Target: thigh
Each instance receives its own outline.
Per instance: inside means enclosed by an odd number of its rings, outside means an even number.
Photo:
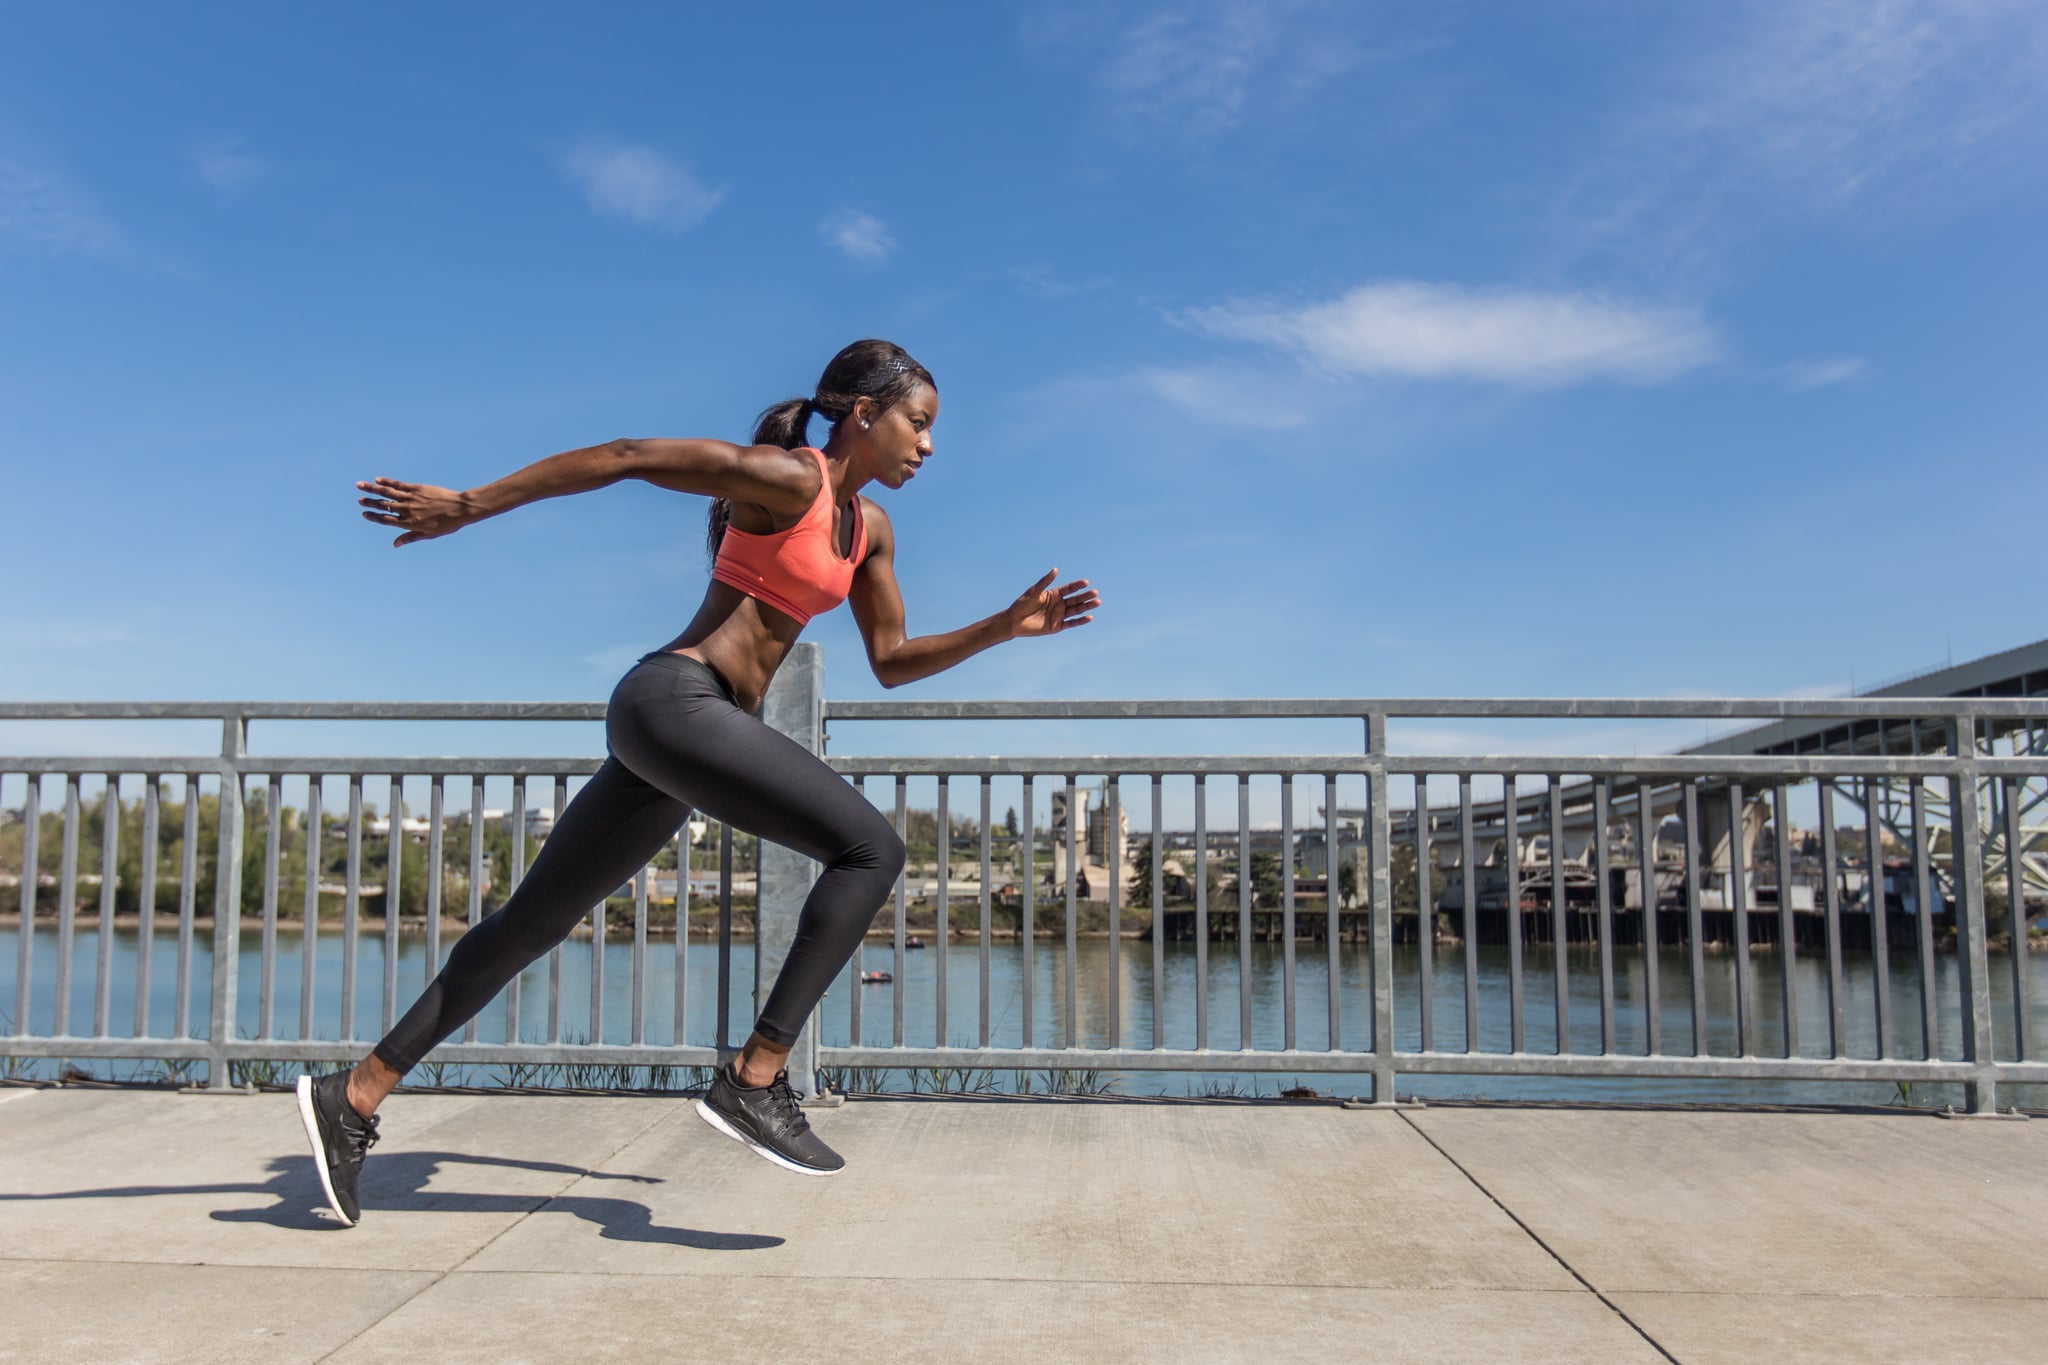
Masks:
[[[691,813],[689,804],[640,777],[615,757],[610,757],[559,813],[519,890],[549,901],[562,900],[566,910],[579,915],[622,886],[673,837]]]
[[[821,760],[785,736],[731,705],[648,709],[613,733],[614,753],[643,779],[712,817],[823,862],[833,861],[852,844],[894,836],[888,822],[859,792]]]

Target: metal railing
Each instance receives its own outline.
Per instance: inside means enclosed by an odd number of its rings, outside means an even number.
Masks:
[[[898,882],[889,937],[887,1026],[863,986],[866,947],[815,1017],[793,1062],[801,1086],[816,1067],[1362,1074],[1387,1103],[1401,1074],[1960,1083],[1972,1111],[1995,1110],[1999,1085],[2048,1083],[2035,1042],[2026,927],[2030,816],[2048,793],[2048,700],[1378,700],[827,703],[816,648],[801,645],[767,702],[768,722],[822,754],[827,722],[1344,719],[1360,726],[1359,752],[1292,756],[830,757],[908,833],[915,813],[930,815],[931,856]],[[366,943],[374,949],[381,1034],[416,987],[399,979],[401,916],[366,916],[365,899],[399,907],[424,843],[422,985],[441,959],[444,912],[473,925],[496,895],[492,859],[522,875],[529,782],[552,783],[556,813],[598,759],[267,757],[247,752],[254,721],[601,720],[599,704],[0,704],[0,720],[206,719],[223,727],[217,757],[0,757],[0,802],[23,832],[15,984],[0,1056],[201,1061],[218,1087],[238,1061],[353,1061],[374,1037],[356,1003]],[[474,1023],[435,1055],[450,1063],[711,1066],[733,1040],[732,841],[722,838],[715,1010],[690,999],[689,844],[680,840],[674,943],[650,931],[649,870],[589,917],[587,1031],[573,1022],[560,949],[548,959],[544,1035],[515,981],[488,1040]],[[1936,752],[1883,755],[1409,755],[1389,752],[1388,723],[1417,719],[1770,719],[1796,716],[1915,721],[1947,737]],[[759,859],[755,993],[773,979],[815,868],[766,844]],[[175,879],[174,954],[153,945],[157,915],[138,916],[132,974],[115,971],[110,915],[122,907],[123,819],[140,819],[137,906],[152,908]],[[1795,891],[1794,812],[1811,808],[1818,829],[1810,908]],[[340,853],[338,945],[323,944],[318,913],[330,837]],[[212,932],[203,1026],[193,1016],[202,886],[210,867]],[[485,783],[510,781],[509,848],[489,854]],[[1838,814],[1861,809],[1862,889],[1843,870]],[[631,941],[623,1020],[605,977],[607,935]],[[246,913],[259,937],[253,1011],[239,983]],[[1107,864],[1101,897],[1081,895],[1091,838]],[[1024,812],[1016,837],[996,831],[997,793]],[[89,1025],[71,1007],[78,970],[93,974]],[[936,951],[914,956],[913,911],[929,914]],[[1111,853],[1134,810],[1144,818],[1130,858]],[[162,955],[174,980],[167,1022],[152,962]],[[1087,780],[1101,797],[1096,831],[1079,819]],[[276,998],[296,977],[297,1019],[279,1022]],[[1192,832],[1168,830],[1168,805],[1191,804]],[[1235,821],[1210,829],[1211,801],[1235,799]],[[74,962],[81,925],[96,934],[91,967]],[[55,938],[38,949],[37,905],[47,900]],[[97,880],[80,858],[85,834],[98,843]],[[365,793],[385,799],[383,822],[364,819]],[[1349,840],[1356,904],[1340,889]],[[1634,846],[1626,867],[1613,857],[1617,831]],[[1300,867],[1308,847],[1319,849],[1320,879]],[[1041,802],[1068,814],[1040,831]],[[424,826],[401,818],[424,797]]]

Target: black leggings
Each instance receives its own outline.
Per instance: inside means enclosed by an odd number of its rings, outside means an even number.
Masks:
[[[374,1051],[382,1062],[403,1074],[482,1010],[517,974],[567,937],[597,903],[620,888],[676,833],[693,809],[811,857],[824,866],[800,913],[793,942],[755,1029],[781,1046],[791,1044],[875,917],[904,865],[904,844],[889,823],[856,789],[796,743],[739,709],[720,676],[685,655],[651,654],[625,676],[613,694],[606,721],[609,758],[561,813],[527,874],[502,907],[456,941],[443,970]]]

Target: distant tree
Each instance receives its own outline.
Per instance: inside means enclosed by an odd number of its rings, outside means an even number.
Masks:
[[[1150,908],[1152,904],[1152,884],[1153,864],[1151,842],[1147,839],[1133,842],[1129,847],[1128,864],[1133,875],[1127,885],[1127,904],[1135,908]]]
[[[1255,904],[1267,907],[1276,906],[1280,900],[1282,883],[1282,861],[1279,854],[1253,851],[1250,858],[1251,879]]]
[[[1341,907],[1350,908],[1356,903],[1358,895],[1357,872],[1356,858],[1343,860],[1339,866],[1337,876],[1337,886]]]

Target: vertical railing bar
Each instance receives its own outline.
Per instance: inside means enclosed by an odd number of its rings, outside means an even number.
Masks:
[[[636,1047],[645,1044],[645,978],[649,900],[649,868],[644,864],[634,875],[634,910],[630,967],[629,1043]],[[687,932],[679,915],[676,927],[678,935]],[[675,1045],[682,1045],[682,1039],[674,1039]],[[678,904],[682,894],[678,889]]]
[[[1700,839],[1698,785],[1696,779],[1687,779],[1683,786],[1683,820],[1685,831],[1685,893],[1689,950],[1690,1002],[1692,1022],[1692,1047],[1695,1056],[1708,1056],[1704,963],[1703,923],[1701,900],[1701,866],[1702,844]]]
[[[1414,842],[1416,853],[1417,897],[1417,941],[1419,964],[1418,993],[1421,1052],[1433,1052],[1434,990],[1435,979],[1434,942],[1435,906],[1433,892],[1432,818],[1427,789],[1427,773],[1414,775]]]
[[[1337,773],[1324,773],[1324,836],[1326,852],[1326,887],[1325,926],[1328,1050],[1341,1050],[1341,996],[1339,950],[1341,938],[1341,908],[1339,898],[1341,879],[1341,862],[1338,808]],[[1370,897],[1369,886],[1355,884],[1358,891]],[[1373,995],[1369,988],[1367,1005],[1374,1007]],[[1368,925],[1371,921],[1372,907],[1368,901]]]
[[[1730,873],[1728,898],[1733,912],[1735,972],[1736,976],[1738,1052],[1743,1058],[1754,1055],[1756,1039],[1754,1030],[1752,965],[1750,960],[1748,922],[1748,874],[1747,805],[1741,780],[1730,781],[1728,792],[1729,809]]]
[[[1166,1010],[1164,944],[1165,935],[1163,859],[1164,855],[1162,779],[1158,773],[1150,778],[1152,937],[1153,970],[1151,987],[1152,1045],[1156,1051],[1164,1048],[1164,1023]]]
[[[188,773],[183,776],[183,812],[179,900],[179,920],[175,974],[176,994],[174,1005],[175,1036],[180,1039],[190,1039],[191,974],[195,926],[199,830],[198,821],[198,776]]]
[[[597,899],[590,912],[592,932],[589,974],[589,1042],[594,1045],[603,1045],[603,1003],[605,979],[606,920],[609,897],[616,888],[607,888]],[[635,880],[645,874],[645,864],[635,872]],[[558,805],[555,818],[559,821],[563,807]]]
[[[558,943],[548,951],[548,963],[547,1040],[554,1045],[562,1041],[561,1003],[563,972],[563,956],[562,945]],[[554,780],[550,830],[553,821],[559,820],[567,802],[567,776],[558,774]]]
[[[906,960],[908,904],[906,859],[905,867],[896,880],[893,943],[893,977],[892,988],[893,1022],[892,1033],[893,1045],[900,1048],[905,1042],[907,970]],[[900,774],[894,777],[894,824],[898,836],[908,843],[907,812],[907,786],[905,777]]]
[[[2032,1018],[2028,939],[2024,894],[2024,867],[2019,812],[2022,799],[2020,779],[2008,778],[2003,783],[2003,819],[2009,894],[2008,919],[2015,1019],[2015,1062],[2026,1062],[2033,1059],[2031,1034]]]
[[[977,775],[979,806],[979,924],[978,949],[979,993],[978,1045],[985,1050],[991,1045],[992,886],[991,776],[985,773]]]
[[[1294,859],[1294,776],[1283,774],[1281,778],[1282,945],[1283,949],[1283,1048],[1290,1052],[1296,1050],[1297,1003],[1296,996],[1296,948],[1295,941],[1296,895]]]
[[[362,825],[362,777],[358,774],[350,776],[348,784],[349,811],[346,832],[346,860],[340,1016],[340,1035],[343,1040],[355,1041],[354,1017],[360,899],[360,868]]]
[[[525,874],[527,808],[527,773],[516,770],[511,776],[513,801],[509,834],[510,851],[507,899],[515,893]],[[518,1044],[522,972],[513,975],[502,996],[505,1002],[504,1021],[504,1041],[509,1045]]]
[[[1238,805],[1238,905],[1239,1050],[1249,1050],[1252,1042],[1251,1015],[1252,966],[1251,949],[1254,935],[1252,917],[1253,884],[1250,816],[1250,773],[1236,774]]]
[[[40,874],[41,773],[25,773],[22,873],[18,903],[17,980],[13,1029],[17,1037],[31,1034],[30,1019],[33,999],[35,916]],[[149,882],[152,870],[149,849],[144,849],[145,884]],[[146,1010],[146,996],[139,996],[138,1014]],[[151,822],[146,813],[146,831]],[[145,1031],[138,1026],[138,1037]],[[147,808],[153,814],[153,804]]]
[[[100,883],[96,906],[96,965],[93,1036],[106,1037],[110,1029],[114,926],[118,868],[120,811],[119,774],[110,772],[103,777]]]
[[[1470,773],[1458,776],[1459,824],[1459,850],[1461,881],[1461,925],[1464,941],[1461,955],[1463,974],[1465,1051],[1469,1053],[1477,1052],[1479,1031],[1477,956],[1477,890],[1475,870],[1476,850],[1474,836]]]
[[[848,1025],[851,1044],[856,1047],[864,1045],[864,993],[861,989],[865,971],[864,959],[865,934],[855,942],[847,967],[848,993]],[[867,799],[865,779],[853,777],[847,781],[863,799]]]
[[[1788,793],[1785,783],[1779,781],[1773,787],[1774,858],[1777,865],[1781,982],[1781,1002],[1785,1056],[1790,1058],[1799,1056],[1796,966],[1797,951],[1792,889]]]
[[[1336,1052],[1343,1047],[1343,983],[1337,974],[1337,947],[1343,938],[1343,909],[1337,900],[1337,886],[1343,882],[1343,866],[1337,840],[1337,774],[1323,774],[1323,847],[1328,850],[1323,865],[1327,887],[1323,901],[1323,957],[1329,969],[1325,983],[1325,1006],[1329,1011],[1329,1051]],[[1366,897],[1366,938],[1370,942],[1372,919],[1372,888],[1354,883],[1359,893]],[[1375,986],[1366,996],[1366,1004],[1378,1018],[1378,999]],[[1378,1051],[1378,1037],[1371,1046]]]
[[[54,985],[54,1036],[70,1036],[69,1018],[78,875],[77,867],[80,837],[81,774],[72,772],[64,774],[65,788],[61,853],[56,973]],[[197,803],[188,795],[187,807],[196,819]],[[196,786],[196,777],[187,776],[188,786]]]
[[[1078,945],[1077,939],[1078,911],[1079,857],[1083,846],[1077,842],[1077,775],[1068,773],[1066,784],[1066,858],[1064,978],[1064,1028],[1065,1048],[1077,1047],[1078,994],[1077,989]]]
[[[678,831],[678,879],[674,902],[674,940],[671,947],[672,965],[671,1013],[672,1017],[672,1046],[687,1046],[688,943],[691,911],[694,899],[692,883],[694,848],[687,817]],[[725,1044],[723,1027],[720,1023],[716,1044],[722,1048]],[[723,1003],[718,1008],[722,1018]],[[721,977],[725,970],[721,961]]]
[[[1597,917],[1601,1053],[1607,1055],[1614,1053],[1616,1028],[1613,959],[1613,924],[1611,878],[1609,872],[1611,850],[1608,826],[1611,818],[1612,778],[1602,775],[1594,785],[1594,844],[1595,904]]]
[[[465,918],[468,929],[473,930],[482,920],[482,887],[485,875],[484,850],[485,792],[485,777],[481,775],[470,776],[469,860]],[[463,1037],[466,1042],[476,1042],[478,1035],[478,1021],[474,1016],[465,1024]],[[440,964],[430,964],[430,970],[438,972]]]
[[[933,950],[937,955],[935,979],[936,995],[934,1046],[948,1047],[948,960],[950,953],[949,895],[951,830],[950,825],[950,775],[941,775],[937,780],[935,821],[936,837],[937,888]]]
[[[1552,773],[1548,777],[1548,808],[1550,887],[1557,1055],[1566,1055],[1572,1051],[1570,1028],[1569,967],[1566,950],[1568,941],[1568,894],[1563,867],[1564,833],[1561,775]]]
[[[150,1001],[155,910],[160,854],[159,775],[145,772],[143,790],[143,821],[139,848],[140,880],[138,895],[138,924],[134,1037],[151,1037]],[[21,1007],[22,1017],[26,1020],[27,1002],[24,996]]]
[[[304,843],[304,872],[302,892],[302,918],[300,948],[301,976],[298,1038],[303,1041],[312,1039],[315,1029],[318,959],[318,925],[324,817],[322,809],[322,775],[309,772]]]
[[[1521,906],[1520,859],[1520,814],[1517,775],[1505,772],[1502,776],[1503,794],[1505,898],[1509,946],[1510,1052],[1519,1055],[1525,1051],[1526,1042],[1524,984],[1524,925]]]
[[[273,772],[267,776],[265,848],[263,864],[262,914],[258,1023],[259,1037],[267,1039],[274,1035],[277,936],[282,852],[282,776]]]
[[[1638,857],[1643,919],[1641,933],[1645,993],[1646,1055],[1655,1056],[1663,1052],[1661,1021],[1661,989],[1659,951],[1658,901],[1655,874],[1655,852],[1657,824],[1652,780],[1645,776],[1637,785],[1639,840]]]
[[[1107,868],[1109,933],[1108,1044],[1113,1051],[1122,1047],[1121,1016],[1121,880],[1120,787],[1115,774],[1104,774],[1105,822],[1104,853]]]
[[[1826,944],[1828,971],[1828,1021],[1829,1057],[1839,1059],[1846,1057],[1844,960],[1840,921],[1840,879],[1838,867],[1833,778],[1822,778],[1818,785]]]
[[[1925,806],[1925,780],[1915,775],[1911,780],[1911,812],[1913,847],[1914,883],[1917,906],[1918,968],[1919,972],[1924,1059],[1935,1059],[1940,1055],[1933,932],[1933,900],[1930,870],[1929,835]],[[1917,721],[1915,731],[1917,751]]]
[[[1206,1050],[1208,1046],[1208,859],[1206,774],[1198,774],[1194,777],[1196,850],[1195,901],[1196,980],[1195,987],[1196,1021],[1196,1050]]]
[[[383,917],[383,960],[381,1006],[381,1032],[389,1033],[396,1019],[397,978],[403,854],[404,850],[402,776],[395,773],[388,778],[387,862]]]
[[[722,1055],[730,1046],[732,953],[732,888],[734,864],[734,842],[732,825],[720,821],[718,913],[718,957],[717,1046]],[[757,858],[757,927],[758,923],[758,862]],[[678,1020],[678,1034],[680,1038],[682,1021]],[[749,1030],[752,1022],[750,1010]]]
[[[1883,831],[1877,778],[1865,778],[1862,785],[1866,844],[1866,878],[1865,901],[1871,917],[1871,927],[1878,1059],[1891,1059],[1894,1046],[1890,986],[1889,910],[1882,837]]]
[[[430,778],[429,827],[427,853],[426,912],[426,944],[423,978],[428,983],[439,972],[441,921],[444,906],[446,873],[445,860],[445,774],[432,774]]]
[[[1036,1046],[1034,1011],[1035,989],[1035,919],[1036,867],[1035,787],[1033,775],[1026,773],[1022,783],[1023,813],[1018,841],[1023,845],[1020,852],[1013,843],[1013,855],[1019,858],[1021,977],[1021,1046],[1028,1049]]]

